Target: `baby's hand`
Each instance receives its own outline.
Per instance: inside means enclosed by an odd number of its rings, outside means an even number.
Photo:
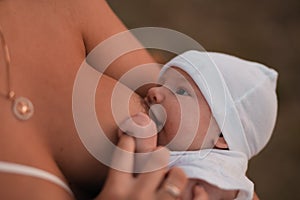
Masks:
[[[119,135],[123,133],[122,132],[135,138],[136,146],[136,150],[134,150],[138,153],[144,153],[153,151],[156,148],[157,144],[157,131],[155,123],[145,114],[140,112],[128,119],[120,125]]]

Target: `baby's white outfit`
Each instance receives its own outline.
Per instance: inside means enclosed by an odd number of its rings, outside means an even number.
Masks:
[[[254,185],[245,175],[247,169],[247,165],[248,161],[246,156],[242,153],[235,151],[231,151],[215,149],[204,149],[206,150],[192,151],[172,151],[170,156],[171,160],[169,166],[171,167],[176,166],[181,168],[189,178],[200,179],[205,181],[222,189],[227,190],[239,190],[238,195],[235,199],[241,200],[245,200],[252,199],[254,189]]]
[[[214,149],[206,150],[200,150],[197,152],[171,152],[171,165],[175,165],[183,168],[189,177],[202,179],[223,189],[235,189],[240,190],[237,199],[252,199],[253,193],[253,184],[245,175],[249,159],[261,151],[270,139],[276,121],[277,111],[276,83],[278,75],[276,71],[258,63],[248,61],[232,56],[220,53],[202,52],[192,50],[177,56],[167,63],[162,69],[160,75],[161,76],[171,67],[177,67],[189,74],[199,88],[209,105],[213,115],[228,145],[229,150],[218,150]]]

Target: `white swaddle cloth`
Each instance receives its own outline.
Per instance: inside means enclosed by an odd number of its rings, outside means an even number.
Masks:
[[[277,100],[276,91],[277,72],[261,64],[244,60],[236,57],[220,53],[202,52],[192,50],[177,56],[167,63],[161,70],[160,77],[164,74],[167,69],[171,67],[178,67],[190,75],[204,96],[220,129],[229,148],[228,151],[211,150],[205,159],[197,159],[197,153],[187,152],[172,152],[172,160],[176,159],[181,156],[177,161],[172,164],[183,168],[186,173],[191,177],[197,177],[206,181],[223,189],[239,189],[244,192],[240,194],[239,198],[246,199],[252,199],[253,185],[245,176],[248,160],[262,150],[269,140],[274,129],[277,113]]]
[[[247,168],[247,157],[243,153],[232,151],[213,149],[204,149],[206,150],[192,151],[175,151],[171,152],[170,156],[170,167],[175,166],[180,167],[184,171],[188,178],[199,179],[203,180],[222,189],[227,190],[239,190],[236,200],[251,200],[253,197],[254,185],[245,175]]]

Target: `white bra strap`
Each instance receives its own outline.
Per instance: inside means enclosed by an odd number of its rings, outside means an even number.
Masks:
[[[35,177],[46,180],[55,184],[63,188],[64,189],[73,196],[73,194],[71,190],[67,185],[67,184],[62,181],[61,179],[54,175],[46,171],[36,168],[24,165],[13,163],[0,161],[0,172],[11,173],[18,174]]]

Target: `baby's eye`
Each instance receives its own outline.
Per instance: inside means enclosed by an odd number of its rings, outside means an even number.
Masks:
[[[176,90],[176,94],[185,96],[189,96],[189,93],[184,89],[180,88]]]

